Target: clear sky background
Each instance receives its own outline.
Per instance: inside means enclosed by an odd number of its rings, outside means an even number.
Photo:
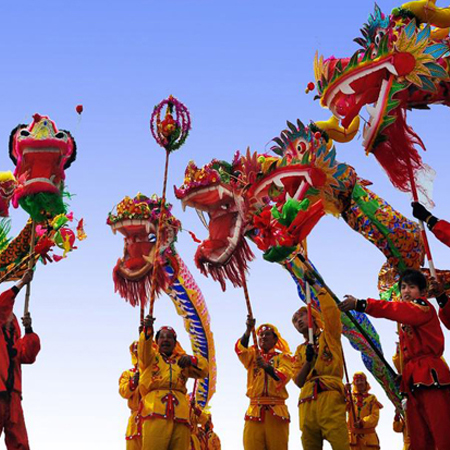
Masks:
[[[62,128],[71,130],[78,144],[78,158],[67,172],[68,189],[76,195],[71,205],[76,217],[84,217],[88,237],[69,258],[51,266],[39,266],[33,283],[31,305],[34,328],[42,339],[42,350],[35,365],[24,368],[23,404],[33,450],[122,449],[128,413],[126,403],[118,394],[118,378],[130,365],[128,346],[137,336],[138,313],[113,292],[111,271],[123,249],[122,238],[113,235],[105,223],[108,211],[126,195],[161,193],[164,154],[149,133],[149,119],[154,105],[173,93],[191,110],[193,129],[185,145],[170,158],[169,185],[180,184],[189,159],[203,165],[214,157],[230,161],[237,149],[268,150],[268,142],[284,128],[286,120],[323,120],[330,116],[303,89],[313,79],[312,62],[316,50],[327,56],[350,56],[358,47],[353,41],[374,5],[369,1],[212,1],[176,0],[164,3],[150,0],[111,1],[27,1],[3,3],[0,7],[0,52],[3,63],[0,75],[0,114],[1,170],[14,169],[6,151],[10,131],[19,123],[29,123],[34,112],[48,115]],[[246,373],[234,353],[234,342],[244,332],[246,313],[242,291],[230,288],[223,294],[219,285],[201,275],[192,261],[196,246],[187,233],[181,233],[176,247],[190,268],[207,301],[216,342],[218,370],[217,392],[211,402],[215,426],[225,450],[242,448],[243,418],[248,402],[245,396]],[[376,281],[384,256],[339,219],[324,217],[309,238],[309,255],[333,290],[340,296],[350,293],[360,297],[377,296]],[[289,321],[300,303],[289,275],[278,266],[263,261],[258,250],[256,260],[251,265],[249,287],[257,320],[276,323],[293,350],[302,340]],[[435,189],[436,215],[449,218],[449,188],[448,127],[450,112],[439,105],[428,111],[412,112],[408,118],[429,149],[422,158],[437,170]],[[338,159],[352,164],[361,176],[374,182],[373,190],[410,217],[409,197],[394,190],[373,157],[365,157],[360,137],[351,144],[338,146]],[[401,448],[401,437],[392,431],[393,408],[375,381],[370,379],[375,394],[384,405],[378,429],[383,449]],[[189,348],[187,336],[169,298],[162,296],[156,304],[157,325],[171,324],[177,328],[184,347]],[[394,323],[374,319],[387,359],[394,353],[396,336]],[[183,213],[170,188],[168,197],[174,204],[173,213],[202,239],[206,233],[192,209]],[[292,418],[290,448],[300,448],[297,406],[298,390],[291,382],[289,405]],[[450,250],[431,236],[431,244],[437,268],[448,267]],[[360,357],[343,339],[350,372],[363,369]],[[26,223],[25,213],[14,210],[12,214],[14,234]],[[391,0],[378,1],[385,13],[399,4]],[[80,122],[75,112],[75,105],[83,103],[85,110]],[[16,302],[17,316],[23,309],[23,293]]]

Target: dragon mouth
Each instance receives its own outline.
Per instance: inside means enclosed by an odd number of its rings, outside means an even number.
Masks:
[[[276,170],[270,175],[264,178],[261,182],[254,185],[249,191],[249,195],[258,207],[264,205],[265,201],[270,194],[270,190],[274,188],[283,192],[285,200],[292,199],[300,201],[304,199],[308,190],[312,187],[317,188],[325,184],[326,176],[321,170],[314,167],[303,165],[294,165],[287,167],[283,167]]]
[[[392,63],[390,58],[384,59],[346,73],[340,77],[331,85],[327,89],[322,100],[322,104],[331,110],[334,115],[341,120],[341,124],[345,129],[349,127],[354,118],[360,113],[362,107],[366,105],[370,116],[369,122],[376,124],[383,115],[385,108],[380,107],[386,103],[382,101],[387,93],[385,89],[386,83],[390,83],[394,76],[398,76],[398,72],[395,66],[395,57]]]
[[[230,260],[243,236],[244,228],[244,222],[237,204],[241,202],[240,198],[236,201],[232,191],[219,184],[213,186],[197,189],[186,196],[182,201],[184,210],[187,206],[194,208],[203,224],[209,231],[209,236],[198,247],[195,258],[196,262],[199,267],[206,264],[219,265],[226,265]],[[209,223],[205,216],[205,212],[209,217]]]
[[[61,150],[58,148],[46,148],[44,147],[34,148],[27,147],[23,149],[20,166],[16,172],[16,176],[21,182],[19,180],[20,188],[17,193],[17,199],[26,195],[30,195],[39,192],[46,192],[55,194],[59,193],[63,176],[61,174]]]
[[[153,223],[147,220],[132,219],[116,222],[110,226],[114,234],[118,232],[124,236],[125,246],[124,255],[117,266],[117,269],[122,276],[129,280],[136,280],[151,272],[153,267],[153,263],[155,248],[155,241],[156,229]]]

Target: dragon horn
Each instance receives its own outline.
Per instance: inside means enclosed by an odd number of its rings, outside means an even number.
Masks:
[[[333,115],[329,120],[323,121],[315,122],[316,126],[322,130],[327,132],[328,136],[333,140],[340,143],[344,143],[349,142],[354,138],[358,131],[360,122],[359,116],[355,117],[348,128],[346,129],[339,125],[339,120]]]
[[[420,0],[416,1],[412,1],[404,4],[400,7],[413,13],[421,22],[429,24],[435,26],[439,28],[446,28],[450,26],[450,7],[441,8],[435,6],[436,0]]]

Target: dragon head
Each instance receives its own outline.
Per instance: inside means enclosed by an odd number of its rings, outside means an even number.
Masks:
[[[156,196],[150,198],[138,193],[134,198],[126,197],[108,214],[107,223],[114,233],[120,232],[124,237],[124,256],[118,260],[113,272],[113,276],[115,283],[115,289],[134,306],[141,300],[145,302],[147,291],[150,286],[151,275],[154,268],[157,229],[161,212],[161,199]],[[168,260],[174,260],[175,251],[173,246],[176,240],[177,234],[181,228],[181,224],[171,213],[171,204],[166,204],[164,210],[160,252],[158,264],[157,283],[157,292],[165,288],[168,281],[163,267],[167,264]]]
[[[52,217],[65,212],[61,194],[64,188],[65,171],[76,158],[76,145],[74,139],[68,131],[58,129],[53,121],[46,116],[35,114],[32,123],[28,125],[19,125],[11,133],[9,143],[9,154],[16,167],[14,174],[18,182],[13,199],[13,204],[16,208],[19,204],[33,217],[46,216],[50,215]]]
[[[0,172],[0,217],[7,217],[9,214],[9,204],[12,197],[17,186],[17,183],[15,178],[11,172],[7,171],[8,172]]]
[[[448,67],[445,57],[449,54],[449,40],[440,38],[436,30],[432,31],[430,26],[421,22],[409,9],[397,9],[389,16],[384,15],[376,4],[375,10],[361,30],[363,36],[354,40],[363,48],[356,51],[352,57],[340,59],[333,57],[326,59],[316,56],[314,64],[314,70],[318,94],[322,106],[331,110],[334,116],[340,120],[343,129],[347,129],[365,105],[370,117],[364,128],[363,135],[363,145],[367,152],[373,152],[383,142],[389,139],[394,129],[393,125],[404,112],[406,108],[426,108],[428,104],[446,101],[447,89],[444,82],[449,80]]]
[[[224,161],[213,160],[202,168],[198,168],[192,160],[187,167],[183,185],[179,188],[175,188],[175,196],[182,201],[183,209],[187,206],[195,208],[202,222],[209,231],[209,237],[200,244],[196,253],[195,259],[197,267],[205,274],[210,273],[214,279],[220,280],[222,288],[225,289],[225,283],[224,278],[229,278],[234,285],[242,286],[242,270],[247,268],[247,263],[253,256],[244,238],[247,224],[247,214],[248,206],[242,194],[243,190],[243,182],[239,170],[239,162],[236,158],[234,163],[230,164]],[[209,224],[205,217],[206,213],[209,217]]]
[[[271,252],[291,253],[311,231],[324,213],[339,214],[349,200],[356,176],[352,168],[335,160],[335,151],[329,144],[327,135],[313,125],[305,127],[299,120],[296,126],[288,122],[289,129],[283,131],[272,149],[278,156],[246,152],[245,156],[237,152],[231,164],[215,160],[200,169],[192,162],[187,166],[184,184],[174,191],[184,206],[195,207],[209,233],[209,237],[199,245],[196,255],[196,264],[204,274],[210,273],[225,289],[225,278],[230,279],[234,285],[242,285],[243,270],[252,256],[244,236],[253,240],[269,260]],[[209,214],[209,222],[203,217],[203,213]]]

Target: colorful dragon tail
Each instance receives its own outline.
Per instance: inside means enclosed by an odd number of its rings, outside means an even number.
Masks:
[[[203,296],[190,271],[179,256],[175,255],[179,267],[178,274],[168,288],[166,292],[172,300],[176,308],[179,315],[183,317],[185,328],[189,335],[194,355],[195,354],[201,355],[209,361],[209,374],[207,378],[199,381],[196,393],[196,401],[203,410],[214,393],[216,388],[216,383],[217,369],[215,357],[215,351],[213,335],[210,326],[210,319],[207,307]],[[175,274],[171,265],[166,265],[166,270],[170,278]]]
[[[401,400],[396,380],[393,374],[380,359],[361,332],[349,318],[343,313],[341,317],[343,328],[343,334],[349,341],[353,348],[360,352],[363,363],[382,387],[395,407],[402,410]],[[297,285],[299,296],[302,301],[306,302],[305,292],[304,269],[303,265],[298,257],[285,263],[284,266],[289,272]],[[353,316],[369,338],[370,338],[377,349],[382,353],[382,349],[378,333],[366,315],[364,314],[352,311]],[[314,289],[311,289],[311,297],[313,301],[313,305],[320,310],[320,305]]]

